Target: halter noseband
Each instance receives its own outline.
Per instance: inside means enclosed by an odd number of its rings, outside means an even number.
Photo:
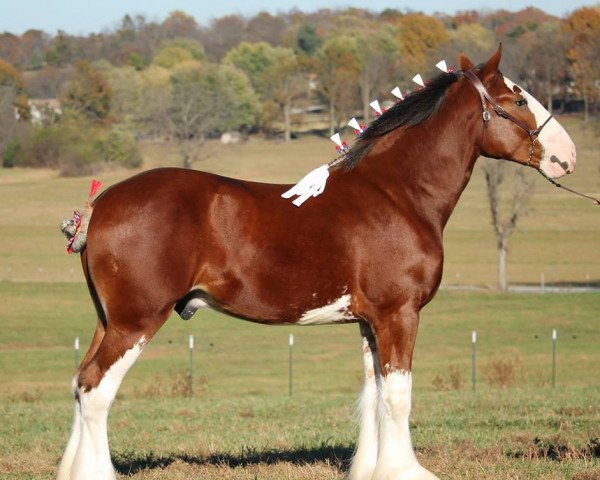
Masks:
[[[515,117],[500,106],[491,96],[482,82],[472,70],[468,70],[463,73],[470,81],[476,89],[480,97],[483,111],[484,129],[484,137],[485,135],[485,128],[491,119],[491,115],[488,110],[486,104],[486,99],[493,108],[496,114],[509,120],[526,132],[529,136],[531,143],[527,165],[530,166],[533,159],[535,146],[541,131],[545,126],[553,117],[551,114],[540,126],[535,129],[530,129],[522,120]]]

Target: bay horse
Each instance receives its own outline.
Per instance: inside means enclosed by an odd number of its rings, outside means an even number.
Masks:
[[[265,324],[299,324],[358,323],[363,343],[364,383],[359,404],[360,415],[359,438],[348,476],[352,480],[422,480],[438,478],[418,463],[411,442],[409,428],[412,383],[411,368],[420,310],[434,297],[442,277],[443,255],[442,232],[472,173],[476,159],[482,155],[530,166],[552,179],[574,171],[576,149],[566,132],[532,96],[499,73],[500,47],[486,63],[476,66],[461,53],[458,72],[443,73],[383,114],[368,127],[334,168],[322,193],[299,207],[280,197],[290,186],[249,182],[196,171],[164,168],[143,172],[105,190],[82,215],[86,218],[77,234],[83,270],[98,317],[95,336],[72,381],[75,403],[73,429],[57,473],[60,480],[115,479],[107,437],[107,416],[123,377],[174,309],[186,320],[199,308],[208,307],[242,319]]]

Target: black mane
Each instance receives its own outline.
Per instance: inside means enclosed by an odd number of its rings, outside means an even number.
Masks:
[[[449,86],[460,78],[458,73],[443,73],[426,84],[425,88],[407,95],[404,100],[397,103],[391,108],[370,124],[354,143],[342,160],[341,165],[348,170],[356,166],[361,159],[368,154],[378,138],[397,128],[405,128],[417,125],[429,119],[435,115],[442,104]]]

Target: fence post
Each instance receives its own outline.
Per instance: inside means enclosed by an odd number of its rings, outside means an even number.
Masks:
[[[74,363],[75,369],[77,369],[79,361],[79,351],[80,347],[79,336],[76,336],[74,340]]]
[[[541,275],[541,289],[542,293],[545,293],[545,276],[543,272]]]
[[[557,330],[553,328],[552,333],[552,387],[554,390],[556,383],[556,352],[557,334]]]
[[[191,333],[189,336],[189,395],[193,397],[193,359],[194,341],[194,337]]]
[[[293,354],[294,340],[294,336],[293,334],[289,334],[289,383],[288,388],[290,398],[292,395],[293,373]]]
[[[472,331],[472,391],[475,392],[476,390],[476,351],[477,333],[476,331]]]

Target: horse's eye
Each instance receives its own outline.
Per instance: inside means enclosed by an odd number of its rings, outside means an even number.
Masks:
[[[517,106],[522,106],[527,104],[528,103],[526,99],[520,99],[515,102]]]

